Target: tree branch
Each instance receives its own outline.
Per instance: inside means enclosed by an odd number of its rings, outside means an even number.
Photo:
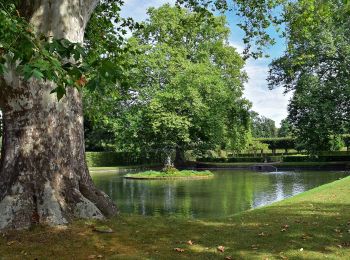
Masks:
[[[99,4],[100,0],[80,0],[81,5],[83,8],[83,13],[85,20],[85,27],[86,25],[90,19],[91,16],[93,12],[97,6]]]

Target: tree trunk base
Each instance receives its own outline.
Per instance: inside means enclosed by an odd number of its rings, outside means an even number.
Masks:
[[[116,206],[107,195],[95,187],[89,173],[85,160],[85,154],[83,128],[82,105],[80,93],[74,89],[69,89],[66,97],[59,102],[50,93],[53,85],[33,81],[25,84],[22,92],[26,94],[20,104],[17,99],[7,101],[7,105],[3,107],[3,136],[0,169],[0,230],[7,229],[23,229],[39,223],[53,226],[66,224],[77,218],[89,218],[100,219],[113,216],[117,214]]]
[[[48,180],[39,190],[34,191],[17,182],[11,188],[11,192],[3,198],[0,204],[0,230],[13,229],[25,229],[37,224],[41,224],[53,226],[65,225],[75,219],[102,219],[113,216],[117,214],[117,209],[107,195],[92,186],[83,188],[82,191],[76,189],[69,191],[69,196],[61,194],[57,188],[56,190]]]

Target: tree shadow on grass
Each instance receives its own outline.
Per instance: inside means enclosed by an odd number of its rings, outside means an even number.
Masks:
[[[197,234],[198,242],[203,250],[200,252],[195,248],[187,247],[200,258],[201,252],[205,258],[218,257],[219,253],[208,255],[204,249],[219,245],[224,245],[227,249],[223,255],[231,256],[235,259],[264,259],[264,257],[270,257],[281,258],[285,257],[294,258],[315,259],[327,257],[342,258],[350,257],[350,204],[315,203],[305,201],[305,202],[269,207],[246,212],[242,214],[235,216],[230,220],[225,220],[221,222],[203,221],[192,222],[192,227],[186,228],[186,234]]]
[[[339,259],[348,259],[350,255],[350,232],[350,204],[317,203],[305,201],[288,205],[278,205],[246,212],[223,220],[189,220],[168,218],[138,217],[124,218],[126,228],[115,226],[115,229],[119,230],[121,237],[126,237],[125,232],[134,235],[123,242],[132,244],[142,252],[157,259],[223,259],[229,256],[235,259],[263,259],[268,258],[287,259],[317,259],[325,257]],[[217,249],[220,245],[225,247],[225,251],[220,253]],[[173,250],[173,248],[180,248],[186,250],[181,253]],[[194,245],[187,245],[188,240],[193,241]]]
[[[281,203],[236,215],[229,218],[213,220],[192,220],[175,218],[132,216],[125,215],[102,223],[111,227],[115,232],[111,234],[95,233],[84,221],[78,222],[66,229],[55,229],[39,227],[31,231],[9,232],[4,238],[0,238],[0,256],[11,259],[48,259],[52,258],[61,259],[84,259],[101,256],[110,259],[224,259],[228,257],[235,259],[288,259],[318,259],[326,257],[333,259],[349,259],[350,253],[350,204],[303,201],[290,203]],[[217,246],[222,246],[226,249],[222,252],[217,251]],[[182,248],[185,252],[177,252],[173,248]],[[193,241],[193,245],[188,244],[189,240]]]

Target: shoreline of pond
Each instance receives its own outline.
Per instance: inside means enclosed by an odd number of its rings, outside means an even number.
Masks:
[[[346,162],[291,162],[269,163],[221,163],[189,162],[178,168],[180,169],[205,170],[242,170],[265,171],[300,171],[304,170],[311,171],[350,171],[350,161]],[[159,170],[163,167],[160,165],[136,165],[132,166],[124,166],[102,167],[89,167],[89,168],[91,174],[106,173],[131,173],[146,170]]]

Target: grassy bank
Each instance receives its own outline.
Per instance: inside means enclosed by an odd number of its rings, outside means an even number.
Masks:
[[[201,178],[212,177],[215,175],[209,171],[199,171],[187,170],[177,171],[179,170],[170,173],[150,170],[151,171],[140,172],[142,173],[128,174],[123,177],[130,179],[177,179],[190,178],[188,179],[195,178]]]
[[[90,223],[78,222],[66,229],[52,229],[40,227],[36,228],[31,231],[12,232],[0,237],[0,259],[68,259],[91,259],[100,257],[107,259],[245,259],[349,259],[350,253],[350,177],[320,187],[267,207],[249,211],[225,219],[195,220],[157,217],[149,217],[122,215],[118,218],[98,224],[109,225],[115,232],[111,234],[95,233]],[[217,251],[218,246],[222,246],[224,252]],[[188,240],[192,241],[193,245],[189,245]],[[173,250],[178,247],[178,251]]]

